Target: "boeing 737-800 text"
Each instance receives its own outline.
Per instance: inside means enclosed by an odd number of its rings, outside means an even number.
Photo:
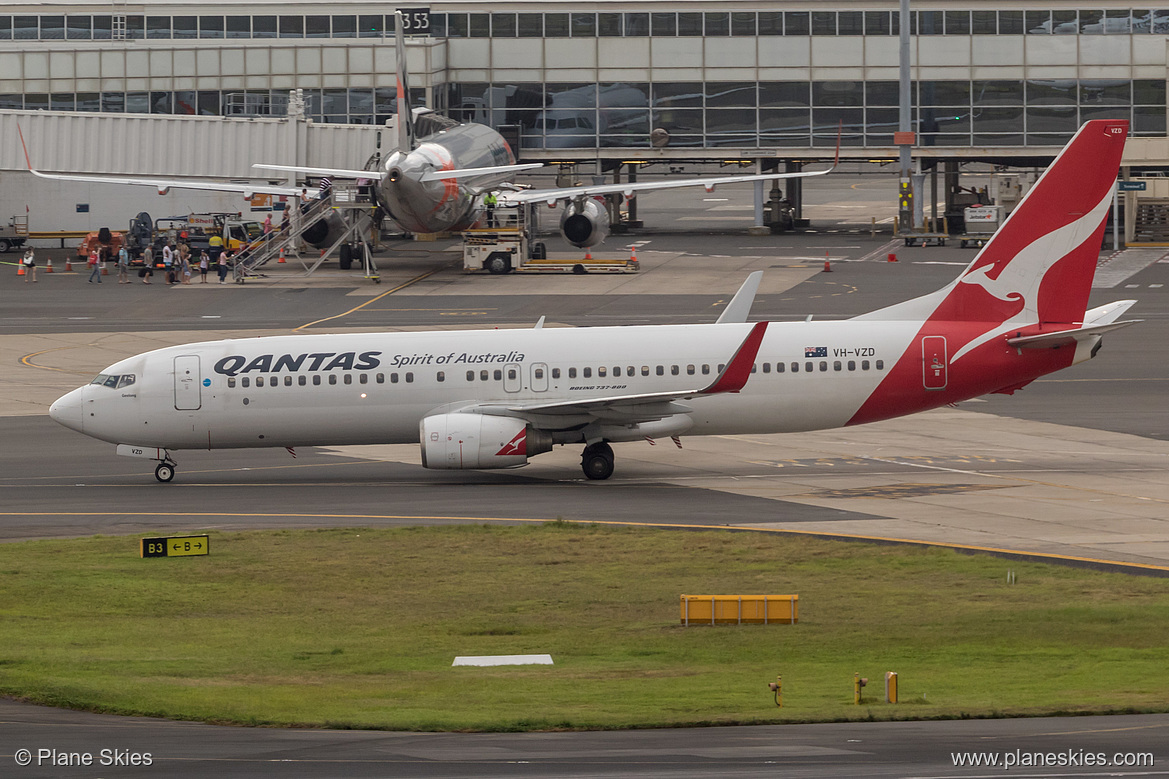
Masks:
[[[1085,124],[980,253],[954,282],[934,293],[844,321],[746,322],[760,274],[753,274],[714,324],[444,332],[296,335],[198,343],[156,350],[120,361],[54,403],[49,413],[64,426],[117,445],[118,453],[159,460],[155,476],[165,482],[174,477],[173,450],[420,442],[427,468],[478,469],[518,467],[556,445],[583,444],[582,468],[589,479],[607,479],[614,469],[612,443],[664,437],[803,431],[859,424],[905,415],[990,393],[1016,391],[1035,379],[1095,356],[1103,333],[1130,323],[1117,320],[1136,301],[1121,301],[1085,310],[1128,126],[1124,121],[1097,120]]]

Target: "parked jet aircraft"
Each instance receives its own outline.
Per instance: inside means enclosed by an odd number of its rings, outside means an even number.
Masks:
[[[50,416],[69,428],[117,445],[117,453],[157,460],[156,478],[169,482],[175,474],[174,450],[421,442],[424,467],[443,469],[515,468],[556,445],[583,444],[582,467],[588,479],[606,479],[615,470],[612,443],[667,437],[803,431],[859,424],[913,413],[990,393],[1012,393],[1039,377],[1096,356],[1103,333],[1132,323],[1117,321],[1135,300],[1085,310],[1128,126],[1124,121],[1097,120],[1085,124],[960,277],[935,293],[844,321],[746,322],[760,274],[752,274],[714,324],[582,328],[280,336],[189,344],[147,352],[112,364],[91,382],[55,401]]]

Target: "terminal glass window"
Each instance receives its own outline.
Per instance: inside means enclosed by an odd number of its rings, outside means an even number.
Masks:
[[[837,31],[837,14],[833,11],[822,11],[820,12],[812,12],[811,17],[811,34],[815,36],[835,36]]]
[[[352,38],[357,37],[357,18],[353,15],[332,16],[332,33],[333,37],[346,38]]]
[[[626,37],[645,37],[649,35],[649,27],[650,25],[648,13],[624,13],[624,33]]]
[[[162,39],[171,37],[171,17],[151,16],[146,17],[146,36],[150,39]]]
[[[199,18],[199,34],[201,38],[225,38],[224,16],[203,16]]]
[[[69,39],[92,39],[92,22],[90,16],[68,16],[66,19],[66,37]]]
[[[704,14],[705,20],[705,35],[709,37],[716,36],[728,36],[730,33],[730,17],[728,12],[708,12]]]
[[[783,12],[777,11],[760,11],[757,16],[758,32],[759,35],[784,35],[783,20]]]
[[[73,93],[52,93],[50,97],[49,109],[56,111],[71,111],[75,110],[75,101]]]
[[[447,37],[456,38],[462,38],[469,37],[469,26],[467,13],[451,13],[447,15]]]
[[[864,34],[863,25],[863,12],[857,11],[842,11],[838,13],[837,30],[837,34],[843,36],[847,35],[854,36]]]
[[[93,16],[93,39],[109,40],[112,39],[112,16]]]
[[[597,30],[598,36],[607,37],[620,37],[622,34],[622,14],[618,13],[598,13]]]
[[[1079,29],[1077,18],[1077,11],[1072,10],[1068,11],[1052,11],[1052,34],[1076,34]]]
[[[734,36],[753,36],[757,34],[756,19],[756,14],[753,12],[731,12],[731,34]]]
[[[486,38],[490,37],[490,15],[483,13],[473,13],[469,15],[469,36],[473,38]]]
[[[516,13],[492,13],[491,20],[492,36],[498,38],[512,38],[516,37]]]
[[[966,35],[970,34],[971,21],[969,11],[945,11],[945,35]]]
[[[300,16],[279,16],[279,38],[304,38],[304,17]]]
[[[890,20],[890,13],[886,11],[868,11],[864,13],[864,31],[866,35],[887,35],[891,34],[892,28]]]
[[[330,37],[330,17],[321,15],[311,15],[305,17],[305,37],[312,38],[325,38]]]
[[[384,30],[384,20],[381,14],[376,15],[360,15],[358,18],[359,37],[368,38],[378,38],[382,37]]]
[[[226,19],[226,38],[247,38],[251,37],[251,17],[247,16],[228,16]]]
[[[173,37],[177,39],[193,39],[198,37],[198,18],[193,16],[177,16],[173,18]]]
[[[678,14],[678,36],[703,36],[703,14],[698,12],[683,12]]]
[[[810,19],[809,12],[784,12],[784,35],[789,36],[805,36],[810,34]]]
[[[65,16],[40,16],[40,38],[47,40],[65,39]]]
[[[974,34],[984,34],[993,35],[997,33],[997,12],[993,11],[973,11],[972,15],[971,30]]]
[[[257,38],[277,38],[277,16],[254,16],[252,19],[252,37]]]
[[[100,111],[100,95],[97,93],[77,93],[77,110],[82,111],[95,112]]]
[[[654,36],[677,36],[677,17],[675,13],[651,13],[651,34]]]
[[[0,40],[8,40],[12,38],[12,16],[0,16]]]
[[[570,21],[572,37],[596,37],[596,14],[592,13],[572,13]]]
[[[1024,33],[1024,15],[1022,11],[998,11],[998,34],[1003,35],[1020,35]]]
[[[538,13],[518,13],[517,30],[519,37],[543,37],[543,15]]]
[[[549,38],[566,37],[570,37],[570,15],[567,13],[549,13],[544,15],[544,36]]]

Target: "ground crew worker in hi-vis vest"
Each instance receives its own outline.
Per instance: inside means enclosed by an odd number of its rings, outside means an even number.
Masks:
[[[489,191],[485,196],[483,201],[486,209],[487,221],[488,227],[494,228],[496,225],[494,211],[497,204],[497,197],[493,191]]]

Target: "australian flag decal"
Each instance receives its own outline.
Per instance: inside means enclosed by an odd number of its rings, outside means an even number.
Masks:
[[[828,348],[823,346],[818,347],[805,347],[805,350],[804,354],[805,358],[809,358],[828,357]]]

